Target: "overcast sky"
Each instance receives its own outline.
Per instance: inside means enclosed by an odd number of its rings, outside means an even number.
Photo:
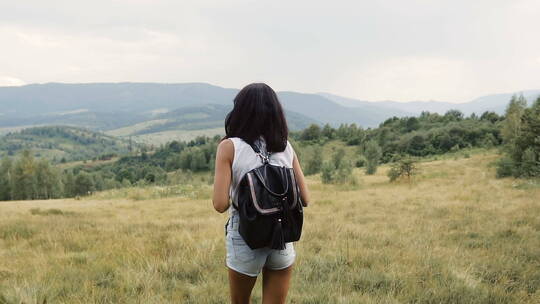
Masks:
[[[367,100],[432,100],[463,102],[482,95],[540,88],[540,0],[447,0],[339,1],[291,0],[285,1],[213,0],[102,0],[82,1],[34,0],[6,1],[0,0],[0,86],[50,82],[206,82],[221,86],[238,88],[253,81],[265,81],[277,90],[291,90],[303,92],[327,92]]]

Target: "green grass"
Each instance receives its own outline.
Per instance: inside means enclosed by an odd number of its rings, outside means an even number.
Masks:
[[[135,135],[131,136],[132,140],[140,143],[152,145],[158,145],[167,143],[174,140],[181,141],[189,141],[194,139],[198,136],[206,136],[223,135],[224,131],[222,127],[218,128],[209,128],[197,130],[173,130],[163,131],[152,133],[147,134]]]
[[[540,303],[540,188],[513,186],[524,181],[511,179],[496,179],[494,169],[488,165],[498,156],[493,154],[473,153],[469,157],[420,163],[422,173],[411,183],[389,183],[386,176],[387,166],[382,166],[374,176],[365,176],[360,168],[354,171],[361,183],[355,188],[321,184],[319,175],[310,176],[308,181],[313,197],[312,205],[305,209],[305,225],[301,241],[295,244],[297,255],[288,303]],[[194,176],[194,186],[186,182],[168,189],[153,187],[131,188],[100,193],[78,200],[33,201],[0,203],[0,303],[92,303],[228,303],[228,285],[225,259],[224,226],[226,215],[215,213],[210,202],[211,186],[207,177]],[[253,296],[253,303],[261,302],[261,283],[258,279]]]

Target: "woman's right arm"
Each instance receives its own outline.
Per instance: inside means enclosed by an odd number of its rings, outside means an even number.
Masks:
[[[300,193],[302,201],[304,207],[307,207],[310,201],[308,188],[306,183],[305,178],[298,160],[296,154],[297,153],[294,153],[293,164],[293,168],[295,176],[296,179],[300,189]]]
[[[213,199],[213,205],[216,211],[223,213],[229,208],[229,189],[231,184],[232,168],[232,162],[234,158],[234,146],[231,140],[225,139],[219,143],[216,154]]]

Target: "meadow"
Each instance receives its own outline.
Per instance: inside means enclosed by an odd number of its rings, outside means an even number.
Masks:
[[[296,243],[297,259],[288,301],[292,303],[540,303],[540,186],[537,181],[495,178],[493,163],[499,156],[493,152],[480,152],[464,157],[425,161],[419,164],[420,174],[411,182],[390,183],[386,174],[388,166],[382,166],[375,175],[366,176],[360,168],[354,170],[358,185],[326,185],[321,183],[319,175],[309,176],[308,181],[313,202],[305,211],[305,225],[301,241]],[[219,214],[212,209],[210,181],[170,188],[148,187],[105,191],[86,198],[39,201],[0,202],[0,303],[228,303],[228,285],[225,261],[224,225],[228,214]],[[253,303],[261,303],[260,277],[253,294]]]

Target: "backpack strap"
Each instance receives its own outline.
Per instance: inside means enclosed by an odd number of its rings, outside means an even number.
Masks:
[[[253,144],[249,144],[254,151],[261,159],[264,165],[269,163],[269,158],[271,154],[271,153],[266,152],[266,154],[262,153],[260,148],[254,143]]]

